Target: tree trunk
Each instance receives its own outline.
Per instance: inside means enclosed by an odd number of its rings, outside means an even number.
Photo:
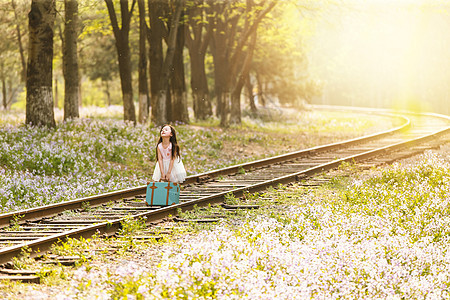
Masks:
[[[210,26],[214,26],[214,29],[211,40],[211,52],[213,57],[214,67],[215,90],[217,99],[216,114],[220,119],[221,126],[225,127],[229,125],[229,111],[231,94],[230,96],[231,86],[230,86],[232,75],[230,73],[231,69],[230,62],[230,52],[232,51],[234,44],[234,38],[236,31],[236,27],[238,23],[240,15],[238,13],[231,18],[228,14],[228,6],[231,3],[225,2],[217,2],[211,1],[210,4],[211,10],[207,13],[210,15],[209,22]]]
[[[249,76],[251,64],[253,57],[254,50],[256,45],[257,31],[255,30],[252,34],[251,39],[245,58],[243,65],[242,63],[242,68],[237,81],[233,89],[231,103],[231,107],[230,122],[234,124],[241,124],[241,92],[244,85]]]
[[[8,104],[7,100],[7,96],[6,81],[3,75],[3,73],[1,77],[2,87],[2,102],[4,110],[7,110]]]
[[[228,90],[221,93],[221,97],[222,109],[221,109],[219,117],[220,117],[220,126],[223,127],[228,127],[230,123],[229,116],[230,107],[231,99],[231,94]]]
[[[27,73],[26,88],[27,86],[26,105],[26,123],[31,125],[55,127],[56,123],[54,117],[52,87],[52,72],[53,50],[53,31],[56,12],[54,0],[33,0],[31,4],[31,9],[28,15],[29,19],[29,43]]]
[[[9,81],[7,85],[8,86],[8,90],[7,94],[9,95],[7,100],[6,103],[6,109],[9,109],[11,106],[17,92],[20,86],[18,85],[17,84],[13,90],[13,83],[11,79],[9,79]]]
[[[112,0],[105,0],[107,6],[116,42],[117,53],[118,53],[119,70],[121,82],[122,93],[124,109],[124,120],[136,123],[135,107],[133,100],[132,80],[131,63],[131,54],[129,44],[129,34],[131,17],[136,1],[137,0],[133,0],[132,5],[130,10],[128,10],[128,0],[120,0],[121,12],[122,26],[120,29]]]
[[[22,41],[22,34],[20,29],[20,25],[16,9],[16,5],[14,0],[11,0],[11,3],[14,13],[16,25],[17,37],[19,49],[19,51],[21,59],[22,70],[21,75],[21,82],[25,82],[26,76],[26,63],[23,44]]]
[[[161,0],[148,0],[150,23],[150,29],[148,32],[149,47],[150,71],[151,98],[150,103],[152,115],[151,117],[152,121],[156,123],[158,111],[156,100],[158,97],[158,93],[160,90],[159,83],[160,85],[160,77],[162,73],[163,60],[164,60],[162,43],[165,30],[163,22],[160,18],[160,16],[164,16],[164,8],[168,4]]]
[[[250,75],[247,75],[247,77],[245,81],[245,86],[247,90],[249,103],[250,108],[252,113],[256,113],[257,112],[257,108],[255,102],[255,98],[253,92],[253,84],[252,86]]]
[[[243,53],[249,37],[256,31],[258,26],[261,21],[273,8],[276,4],[276,1],[271,2],[263,9],[255,8],[252,1],[248,0],[244,12],[229,14],[226,12],[231,8],[234,12],[235,8],[230,6],[231,2],[223,2],[217,3],[210,1],[210,13],[211,17],[209,23],[215,28],[212,40],[212,51],[215,67],[215,73],[216,91],[218,102],[217,106],[222,126],[227,126],[229,113],[227,109],[230,104],[229,102],[230,96],[233,100],[231,118],[234,123],[240,123],[240,104],[237,95],[240,84],[237,79],[242,72],[242,67]],[[241,17],[245,18],[242,23],[238,21]],[[224,97],[219,94],[224,92]],[[237,26],[243,23],[243,27]],[[264,1],[260,4],[265,5]]]
[[[169,85],[167,89],[165,101],[166,103],[166,121],[163,123],[168,123],[176,121],[173,118],[172,112],[173,110],[172,99],[172,95],[170,85],[170,78],[169,81]]]
[[[210,39],[213,27],[214,26],[208,26],[207,32],[203,35],[204,24],[203,20],[205,12],[204,11],[204,0],[196,0],[188,8],[188,26],[186,26],[186,45],[189,51],[191,75],[191,87],[192,91],[194,115],[196,119],[203,120],[211,116],[212,114],[212,109],[210,100],[205,68],[205,59],[206,49]]]
[[[53,87],[54,93],[54,104],[53,102],[54,108],[58,108],[59,98],[59,87],[57,78],[55,77],[53,81],[54,83],[53,82],[54,89]]]
[[[266,106],[266,103],[264,95],[264,89],[263,84],[262,82],[259,74],[256,74],[257,93],[257,98],[259,103],[264,107]]]
[[[146,29],[147,27],[145,17],[146,16],[145,9],[145,4],[144,0],[138,0],[139,12],[139,68],[138,66],[139,80],[139,123],[146,123],[148,119],[149,105],[149,97],[147,73],[147,64],[146,41],[147,36]]]
[[[181,0],[177,0],[175,3],[175,10],[172,17],[170,29],[169,34],[167,41],[167,50],[162,69],[162,72],[159,79],[159,90],[157,94],[157,98],[155,99],[156,105],[156,119],[155,121],[157,125],[161,125],[167,122],[168,116],[167,104],[166,102],[168,98],[167,95],[169,84],[169,79],[171,74],[171,70],[173,66],[173,60],[175,52],[177,32],[179,26],[179,22],[181,13],[183,6]]]
[[[183,54],[185,38],[185,24],[180,24],[177,32],[176,45],[174,57],[172,79],[171,77],[172,99],[172,121],[178,121],[184,123],[189,123],[189,118],[187,105],[186,88],[185,79],[184,62],[184,58]],[[180,17],[183,19],[183,16]]]
[[[64,109],[64,120],[66,120],[79,117],[79,78],[78,69],[77,46],[78,8],[78,4],[77,0],[65,0],[65,23],[64,32],[63,55],[63,69],[65,84]]]
[[[191,78],[191,85],[193,100],[193,106],[195,118],[200,120],[204,120],[212,115],[212,108],[211,103],[209,97],[209,92],[206,75],[205,68],[204,55],[202,56],[195,55],[190,54]],[[192,50],[195,51],[195,49]]]
[[[219,34],[216,32],[220,31],[224,32],[225,26],[224,22],[218,18],[215,25],[215,32],[212,37],[211,42],[211,52],[213,57],[216,100],[216,115],[220,120],[220,126],[225,127],[229,125],[228,119],[229,99],[229,90],[227,84],[227,75],[228,71],[227,54],[226,56],[227,49],[226,36],[223,34]]]
[[[82,87],[82,81],[79,79],[82,78],[82,75],[79,74],[79,78],[78,93],[78,103],[79,107],[82,107],[82,90],[81,85]]]
[[[228,126],[228,119],[229,101],[230,99],[229,94],[228,75],[228,70],[229,66],[227,61],[226,50],[225,46],[226,44],[223,36],[217,36],[213,38],[212,52],[213,54],[214,69],[215,91],[217,99],[216,110],[216,115],[221,119],[220,124],[224,127]]]
[[[109,82],[108,80],[102,80],[102,84],[103,82],[105,86],[105,93],[107,101],[107,105],[108,107],[111,106],[111,98]]]
[[[1,97],[2,101],[1,106],[4,110],[8,110],[10,107],[20,86],[21,85],[16,85],[16,86],[13,90],[13,83],[11,79],[7,80],[5,76],[4,75],[4,70],[2,65],[0,68],[0,79],[2,86],[2,90]]]

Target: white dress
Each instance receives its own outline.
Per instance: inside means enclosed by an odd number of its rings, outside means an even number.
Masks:
[[[173,182],[180,183],[184,181],[186,177],[186,171],[182,161],[180,157],[175,158],[170,176],[170,181]],[[168,172],[172,155],[172,143],[165,149],[163,148],[162,143],[158,144],[158,148],[163,158],[163,162],[164,174]],[[161,173],[159,163],[159,161],[157,161],[154,172],[152,177],[153,181],[159,181],[161,178]]]

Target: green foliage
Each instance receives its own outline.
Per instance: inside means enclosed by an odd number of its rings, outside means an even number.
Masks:
[[[91,244],[92,238],[86,239],[82,237],[78,238],[68,238],[64,241],[59,241],[51,247],[51,253],[61,256],[76,256],[80,257],[80,262],[86,262],[89,256],[87,252]]]
[[[13,268],[17,270],[24,270],[29,268],[27,267],[31,265],[34,263],[34,259],[31,258],[31,254],[32,250],[31,249],[27,247],[23,247],[20,254],[16,257],[13,257],[12,260]]]
[[[292,1],[278,1],[274,11],[264,18],[258,29],[258,40],[252,69],[269,85],[275,87],[265,92],[277,96],[284,103],[299,97],[307,98],[318,89],[314,81],[309,78],[306,70],[305,45],[298,35],[307,36],[310,25],[306,23]],[[78,63],[82,74],[81,93],[83,106],[88,105],[104,106],[122,103],[116,44],[109,15],[104,1],[96,0],[88,1],[78,1],[79,32],[78,39]],[[24,84],[20,80],[22,68],[17,38],[17,27],[21,30],[23,47],[27,49],[26,33],[28,24],[27,15],[29,8],[29,1],[16,1],[15,15],[10,0],[1,4],[0,19],[2,36],[0,73],[5,74],[7,83],[15,93],[12,98],[16,108],[25,109],[25,93],[19,94]],[[250,7],[243,1],[230,1],[226,11],[217,11],[215,17],[222,18],[229,13],[229,18],[246,16],[250,25],[255,22],[256,15],[271,3],[256,2]],[[138,63],[138,51],[139,27],[137,5],[135,5],[130,26],[130,43],[133,77],[137,79]],[[55,47],[54,66],[54,76],[58,86],[58,107],[62,108],[63,83],[62,58],[59,35],[55,34]],[[209,51],[206,57],[207,84],[212,87],[214,80],[213,59]],[[56,1],[58,13],[55,31],[63,30],[64,8],[64,1]],[[215,13],[201,16],[195,16],[193,21],[206,27],[213,26],[209,18]],[[211,9],[212,4],[190,0],[185,7],[191,7]],[[236,31],[236,41],[244,26],[244,18],[240,18],[239,25],[240,29]],[[120,22],[121,15],[119,1],[113,1]],[[159,17],[166,23],[170,18],[170,12]],[[137,81],[135,81],[132,88],[137,89]],[[305,6],[304,10],[313,10]],[[132,8],[130,0],[128,9]]]
[[[133,278],[122,280],[121,281],[109,280],[108,282],[113,288],[109,291],[111,299],[128,299],[132,296],[134,296],[133,299],[139,300],[143,300],[144,298],[140,292],[140,288],[145,284],[145,280],[142,278],[137,279],[133,277]]]
[[[119,231],[118,232],[119,235],[123,237],[132,238],[132,235],[139,230],[144,230],[146,227],[145,219],[144,218],[140,218],[136,219],[131,217],[132,216],[127,216],[124,221],[121,222],[121,227]]]
[[[225,203],[232,205],[239,203],[239,199],[235,197],[235,195],[234,194],[230,192],[225,195]]]
[[[320,95],[321,88],[317,81],[311,78],[308,71],[308,64],[304,40],[307,35],[307,29],[313,25],[305,22],[301,15],[301,11],[297,10],[294,3],[289,1],[284,1],[277,5],[272,13],[270,18],[266,18],[258,29],[258,44],[255,51],[252,67],[259,79],[270,87],[258,92],[263,96],[268,97],[272,96],[277,97],[282,104],[288,104],[301,105],[303,101],[309,101],[314,96]]]
[[[238,174],[245,174],[246,172],[244,168],[243,167],[239,167],[238,172]]]
[[[41,283],[44,284],[51,286],[55,286],[62,283],[68,279],[68,275],[66,271],[60,266],[53,266],[51,267],[52,268],[48,267],[43,268],[36,273],[36,275],[40,277]]]
[[[20,220],[25,216],[23,215],[14,215],[12,218],[11,222],[10,220],[10,227],[6,228],[8,229],[6,230],[17,231],[21,230],[20,223],[19,225]]]
[[[89,201],[83,201],[81,204],[81,210],[86,211],[90,211],[91,209],[91,207]]]

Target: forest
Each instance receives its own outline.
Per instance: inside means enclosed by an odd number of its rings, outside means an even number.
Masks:
[[[0,5],[1,46],[0,69],[2,109],[26,109],[26,124],[55,127],[54,108],[64,109],[64,119],[78,118],[80,106],[96,106],[123,105],[123,118],[127,121],[160,125],[167,122],[189,123],[191,118],[202,120],[212,117],[219,118],[221,126],[240,124],[243,108],[255,113],[258,105],[264,106],[268,102],[299,106],[321,91],[308,74],[308,65],[301,33],[307,31],[301,21],[303,13],[316,11],[314,3],[290,1],[260,0],[230,0],[224,1],[202,0],[35,0],[31,1],[5,0]]]

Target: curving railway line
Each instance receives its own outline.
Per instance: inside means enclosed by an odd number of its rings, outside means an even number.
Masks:
[[[151,207],[146,204],[145,199],[146,186],[142,186],[31,209],[17,211],[0,215],[0,264],[5,264],[20,254],[24,247],[32,251],[32,256],[38,255],[49,249],[52,244],[66,238],[89,237],[96,233],[113,235],[120,229],[122,222],[129,218],[145,218],[147,223],[155,222],[170,216],[176,216],[179,210],[184,211],[211,204],[223,203],[227,195],[231,193],[237,198],[248,192],[257,192],[276,185],[306,179],[311,176],[337,167],[344,162],[356,162],[375,163],[390,162],[399,157],[414,154],[439,145],[439,137],[450,132],[450,117],[434,114],[424,114],[402,113],[402,115],[392,114],[386,111],[366,111],[361,113],[388,114],[394,118],[401,118],[401,125],[387,131],[345,141],[289,153],[191,176],[183,183],[179,204],[166,207]]]

